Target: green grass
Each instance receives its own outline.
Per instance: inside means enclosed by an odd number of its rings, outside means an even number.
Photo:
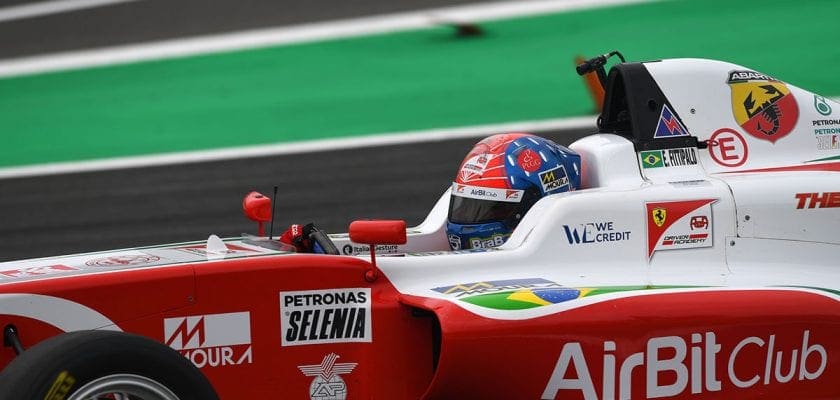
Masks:
[[[833,16],[840,15],[840,2],[747,1],[734,4],[719,0],[654,3],[484,23],[487,36],[457,40],[446,27],[402,33],[54,73],[0,80],[0,129],[4,143],[0,150],[0,166],[5,166],[292,141],[398,131],[574,116],[592,113],[593,106],[579,77],[573,71],[573,57],[578,54],[592,55],[619,48],[631,61],[687,56],[720,59],[742,64],[826,95],[840,95],[840,82],[829,72],[840,56],[831,39],[840,37],[840,24],[835,24]]]

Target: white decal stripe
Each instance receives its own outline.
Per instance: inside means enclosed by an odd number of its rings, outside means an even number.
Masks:
[[[264,144],[209,150],[180,152],[82,161],[53,163],[25,166],[0,168],[0,178],[11,178],[109,170],[206,162],[305,153],[417,143],[437,142],[480,137],[501,132],[519,131],[536,132],[554,130],[588,129],[595,127],[596,116],[579,117],[541,120],[521,121],[500,124],[445,128],[416,131],[391,132],[343,138],[303,141],[288,143]]]
[[[95,329],[122,331],[113,321],[97,311],[84,305],[65,299],[46,295],[19,293],[0,294],[0,314],[26,317],[44,322],[66,332]]]
[[[636,290],[624,292],[617,292],[581,298],[565,302],[522,310],[500,310],[490,309],[440,295],[434,297],[451,302],[463,308],[484,318],[504,320],[520,320],[531,319],[559,313],[613,300],[635,297],[677,293],[695,293],[721,291],[785,291],[809,293],[829,298],[840,302],[840,296],[826,291],[808,288],[790,287],[773,287],[751,288],[725,287],[707,287],[705,288],[685,288]]]
[[[0,22],[50,15],[79,10],[99,7],[122,3],[133,2],[139,0],[57,0],[53,1],[44,1],[35,3],[25,4],[0,8]]]
[[[347,374],[351,373],[353,371],[357,364],[355,363],[343,363],[339,364],[335,364],[333,368],[333,372],[338,375]]]
[[[455,183],[453,181],[451,193],[454,196],[484,200],[498,201],[516,203],[520,202],[523,198],[524,190],[506,189],[499,189],[480,187]]]

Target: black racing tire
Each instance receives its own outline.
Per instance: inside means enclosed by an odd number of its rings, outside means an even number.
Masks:
[[[151,387],[158,386],[165,388],[180,400],[218,400],[216,393],[204,375],[188,360],[172,348],[143,336],[113,331],[77,331],[56,336],[46,340],[25,351],[13,360],[0,374],[0,399],[20,399],[69,400],[98,385],[117,382],[125,376],[129,382],[149,382]],[[143,395],[136,397],[145,400],[171,399],[167,396]],[[113,389],[120,393],[131,392]]]

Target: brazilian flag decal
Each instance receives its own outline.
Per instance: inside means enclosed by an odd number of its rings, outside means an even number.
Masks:
[[[561,303],[587,297],[620,292],[637,291],[653,289],[692,288],[690,286],[616,286],[612,287],[590,288],[552,287],[526,288],[515,290],[507,290],[491,293],[484,293],[460,299],[465,302],[490,309],[503,310],[522,310]]]
[[[487,308],[502,310],[518,310],[538,307],[546,305],[559,303],[579,298],[585,296],[591,289],[559,288],[535,288],[531,289],[525,289],[495,293],[482,294],[462,299],[463,301]]]
[[[640,154],[641,159],[643,168],[651,168],[664,167],[661,150],[657,150],[653,151],[642,151]]]

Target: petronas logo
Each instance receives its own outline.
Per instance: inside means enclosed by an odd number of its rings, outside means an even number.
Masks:
[[[648,168],[653,168],[664,167],[664,164],[661,150],[654,151],[643,151],[639,154],[642,161],[642,167],[647,169]]]

